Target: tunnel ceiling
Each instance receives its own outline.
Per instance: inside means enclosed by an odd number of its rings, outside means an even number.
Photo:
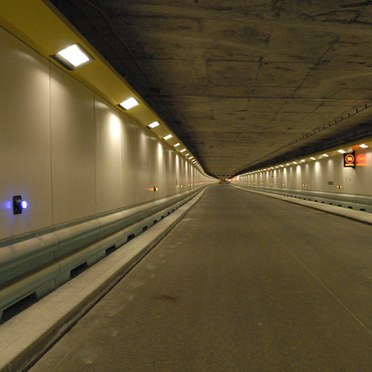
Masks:
[[[51,0],[53,4],[131,85],[166,123],[198,159],[208,174],[215,175],[233,175],[294,156],[302,156],[325,148],[372,135],[372,1],[325,1],[201,0]]]

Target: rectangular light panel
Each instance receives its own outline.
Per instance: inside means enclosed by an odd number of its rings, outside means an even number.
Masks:
[[[77,44],[73,44],[60,51],[56,53],[54,57],[68,68],[75,69],[84,65],[88,63],[94,59],[81,47]]]
[[[168,140],[174,136],[171,134],[169,134],[164,137],[163,138],[164,140]]]
[[[131,97],[126,100],[125,100],[119,104],[122,107],[127,110],[129,110],[134,107],[138,105],[139,104],[137,100],[135,98]]]
[[[148,125],[149,126],[147,127],[152,129],[157,127],[161,124],[157,121],[155,121],[151,123]]]

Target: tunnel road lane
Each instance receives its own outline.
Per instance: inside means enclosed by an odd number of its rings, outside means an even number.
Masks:
[[[204,195],[177,226],[110,292],[42,358],[32,367],[31,371],[287,371],[372,371],[372,230],[370,226],[322,212],[236,189],[229,185],[215,185],[207,189]]]

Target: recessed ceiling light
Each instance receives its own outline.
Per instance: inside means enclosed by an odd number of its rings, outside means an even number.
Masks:
[[[303,159],[299,162],[304,163],[305,161],[305,159]]]
[[[77,44],[73,44],[56,53],[53,57],[56,59],[66,67],[73,70],[82,66],[92,61],[93,59],[81,46]]]
[[[338,152],[342,154],[346,153],[346,151],[342,149],[339,149]]]
[[[134,107],[138,105],[139,104],[137,100],[135,98],[131,97],[118,104],[122,107],[127,110],[129,110]]]
[[[181,145],[179,144],[181,143],[177,143],[172,146],[175,147],[175,148]]]
[[[294,164],[298,164],[295,160],[293,163]]]
[[[309,158],[312,160],[316,160],[316,158],[314,157]]]
[[[169,134],[163,137],[164,140],[168,140],[174,136],[171,134]]]
[[[364,149],[369,147],[367,146],[369,145],[364,144],[360,144],[359,147],[364,148]]]
[[[186,149],[184,148],[181,150],[179,151],[182,153],[186,151]]]
[[[328,154],[324,154],[321,156],[325,157],[329,157],[329,155]]]
[[[151,123],[148,125],[149,126],[147,127],[152,129],[157,127],[161,124],[157,121],[155,121]]]

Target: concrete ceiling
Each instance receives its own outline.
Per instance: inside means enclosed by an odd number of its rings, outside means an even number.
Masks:
[[[55,6],[130,84],[167,124],[199,160],[206,172],[212,175],[234,175],[263,166],[312,153],[347,142],[372,136],[372,1],[296,0],[228,0],[50,0]]]

